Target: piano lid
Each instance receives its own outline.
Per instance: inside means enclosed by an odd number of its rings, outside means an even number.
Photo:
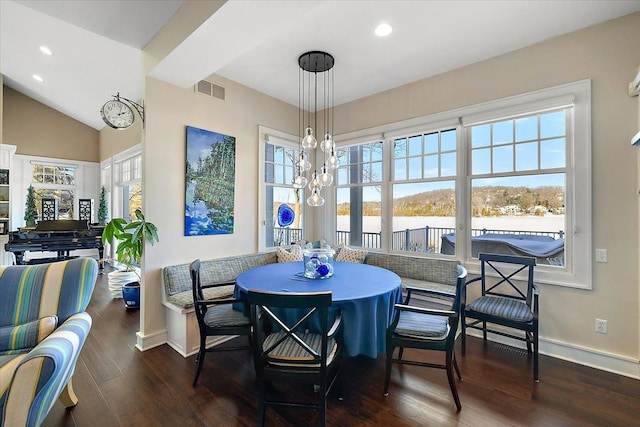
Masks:
[[[67,220],[47,220],[39,221],[36,225],[35,232],[48,231],[79,231],[90,230],[88,220]]]

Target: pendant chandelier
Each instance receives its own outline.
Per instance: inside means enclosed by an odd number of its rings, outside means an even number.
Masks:
[[[322,188],[332,185],[334,180],[333,172],[338,166],[338,162],[333,134],[334,86],[333,75],[334,57],[328,53],[317,51],[311,51],[303,54],[298,58],[299,69],[299,119],[301,135],[299,154],[295,166],[295,177],[292,184],[295,189],[303,189],[307,185],[311,195],[307,198],[307,205],[316,207],[323,205],[325,201],[321,194]],[[315,138],[314,134],[323,136],[321,143]],[[321,159],[322,165],[318,171],[317,165]],[[315,166],[311,174],[312,160]],[[319,144],[321,154],[316,150]]]

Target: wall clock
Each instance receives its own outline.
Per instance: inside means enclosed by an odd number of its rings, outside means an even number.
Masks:
[[[101,115],[106,124],[115,129],[125,129],[129,127],[133,124],[135,117],[132,109],[125,103],[118,99],[114,99],[106,102],[101,109]]]

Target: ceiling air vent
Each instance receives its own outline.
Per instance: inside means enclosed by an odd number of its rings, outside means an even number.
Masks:
[[[196,92],[223,100],[225,99],[225,88],[214,84],[205,80],[200,80],[195,87]]]

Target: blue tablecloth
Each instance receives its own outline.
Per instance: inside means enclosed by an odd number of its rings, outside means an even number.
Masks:
[[[236,277],[235,297],[246,295],[247,290],[254,289],[275,293],[286,292],[305,292],[332,291],[333,307],[341,308],[343,319],[343,334],[345,351],[349,356],[364,355],[375,359],[378,353],[386,353],[386,330],[393,318],[394,304],[402,301],[402,293],[401,280],[398,275],[388,270],[374,266],[362,264],[334,262],[334,276],[326,279],[308,279],[303,276],[303,262],[290,262],[265,265],[248,270]]]

